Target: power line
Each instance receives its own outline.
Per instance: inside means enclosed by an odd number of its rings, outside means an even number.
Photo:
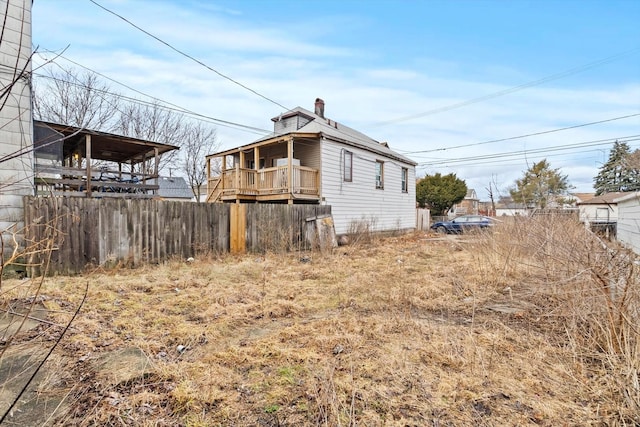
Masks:
[[[632,135],[628,136],[581,142],[553,147],[545,147],[537,149],[527,150],[523,150],[508,152],[465,157],[447,160],[440,159],[436,161],[425,162],[419,163],[419,166],[433,166],[447,164],[452,164],[482,160],[489,160],[513,157],[523,155],[545,153],[557,151],[572,150],[596,146],[603,145],[607,145],[616,141],[625,142],[630,142],[640,140],[640,135]]]
[[[518,159],[513,156],[513,158],[502,160],[499,159],[483,161],[473,161],[469,163],[459,163],[455,165],[455,167],[460,168],[464,167],[465,169],[474,168],[485,168],[488,166],[493,166],[508,167],[521,165],[523,163],[505,163],[505,161],[515,161]],[[527,158],[530,160],[536,158],[545,158],[567,156],[574,154],[575,153],[559,153],[551,154],[542,153]],[[434,164],[427,167],[435,169],[446,168],[452,168],[453,166],[445,164],[439,165]],[[585,150],[580,152],[581,154],[602,151],[598,149],[594,149],[590,150]],[[592,159],[593,155],[585,157],[581,157],[580,159],[572,159],[575,160],[579,160],[584,161]],[[634,148],[636,145],[632,145]],[[444,163],[443,161],[438,163]]]
[[[403,154],[413,154],[426,153],[450,150],[452,149],[463,148],[499,142],[507,141],[557,132],[589,126],[633,117],[640,116],[640,112],[628,115],[622,116],[576,125],[544,131],[537,132],[528,134],[505,138],[490,140],[482,142],[461,145],[428,150],[403,152]]]
[[[94,0],[89,0],[89,1],[105,11],[117,17],[145,34],[161,43],[181,55],[195,62],[222,77],[264,99],[282,108],[286,111],[291,110],[288,108],[274,100],[266,96],[230,77],[220,72],[196,58],[188,54],[156,36],[140,27],[121,15],[101,5]]]
[[[167,110],[174,111],[196,117],[200,120],[212,122],[218,125],[232,128],[247,131],[261,135],[271,133],[271,131],[243,124],[217,118],[199,113],[185,108],[178,105],[147,94],[130,86],[116,80],[65,57],[61,56],[65,60],[90,72],[100,76],[108,80],[124,87],[134,92],[149,98],[154,101],[161,103],[160,108]],[[124,95],[107,91],[103,91],[95,88],[91,88],[93,91],[100,92],[132,102],[147,105],[154,105],[153,103],[141,100]],[[61,79],[41,73],[32,73],[39,77],[60,82],[68,83],[77,86],[87,88],[84,84]]]
[[[616,60],[634,53],[640,50],[640,46],[632,49],[601,59],[558,73],[554,74],[529,82],[468,100],[437,108],[421,113],[416,114],[376,123],[372,126],[381,126],[414,119],[448,111],[495,98],[513,93],[531,87],[539,85],[585,71]]]

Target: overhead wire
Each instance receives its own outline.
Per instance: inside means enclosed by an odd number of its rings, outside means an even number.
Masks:
[[[640,51],[640,46],[632,49],[579,66],[532,81],[485,95],[460,102],[437,108],[420,113],[394,119],[374,123],[373,126],[381,126],[410,120],[448,111],[492,99],[546,83],[550,81],[556,80],[594,68],[614,61]]]
[[[218,75],[223,78],[264,99],[282,108],[286,111],[291,110],[278,102],[262,94],[255,90],[224,74],[196,58],[177,48],[146,30],[142,28],[123,16],[104,6],[103,6],[94,0],[89,0],[89,1],[105,11],[117,17],[135,28],[181,55],[193,61]]]
[[[484,145],[492,143],[509,141],[534,136],[536,136],[574,129],[599,124],[635,117],[640,116],[640,112],[628,115],[611,118],[587,123],[548,130],[510,137],[480,142],[440,148],[428,150],[412,151],[402,151],[403,154],[417,154],[434,152],[450,150],[460,148],[465,148],[475,146]]]
[[[488,166],[500,166],[501,168],[521,165],[523,162],[515,163],[505,163],[505,161],[517,161],[518,159],[515,155],[513,158],[489,160],[485,161],[474,161],[467,163],[461,163],[454,165],[447,165],[446,163],[430,165],[429,168],[434,169],[445,169],[454,167],[467,169],[474,168],[485,168]],[[568,153],[556,153],[552,154],[544,153],[537,153],[537,155],[531,155],[527,152],[527,160],[542,158],[546,158],[568,156],[575,154],[575,153],[570,152]],[[582,154],[601,151],[600,149],[594,149],[590,150],[586,150],[579,152]],[[579,160],[584,161],[593,159],[593,155],[582,157]],[[632,147],[636,147],[638,145],[632,145]],[[578,160],[574,158],[573,160]]]
[[[435,152],[499,142],[552,133],[619,120],[633,117],[640,116],[640,112],[627,115],[571,126],[526,134],[512,137],[497,139],[475,143],[435,149],[409,152],[398,151],[399,153],[406,154],[421,154]],[[218,119],[190,111],[179,106],[167,102],[130,87],[114,79],[108,77],[96,72],[96,74],[100,75],[114,82],[154,100],[176,106],[172,108],[162,105],[161,108],[188,114],[211,120],[219,124],[224,125],[236,126],[252,132],[258,132],[261,134],[269,134],[273,132],[267,130]],[[552,151],[559,149],[574,149],[583,148],[579,142],[577,147],[573,148],[569,146],[565,148],[551,147],[547,149],[527,150],[519,151],[514,153],[500,153],[492,155],[496,158],[507,157],[516,155],[540,153],[545,150]],[[471,161],[479,159],[471,158],[466,158],[451,160],[442,158],[434,161],[418,163],[418,166],[425,166],[434,167],[437,163],[450,165],[454,163],[458,163],[462,160]],[[117,96],[130,101],[148,105],[154,105],[149,102],[106,91],[102,91],[113,96]],[[95,72],[89,68],[63,57],[63,59],[67,60],[92,72]],[[62,81],[54,77],[38,74],[39,76],[50,79]],[[614,140],[610,138],[609,142],[602,142],[598,145],[609,144]],[[69,82],[69,83],[86,87],[80,83]],[[355,137],[356,140],[362,139]]]
[[[614,55],[559,73],[544,77],[540,79],[470,100],[404,118],[382,122],[384,124],[392,123],[452,109],[504,95],[580,72],[611,62],[628,55],[640,49],[636,48]],[[223,74],[190,55],[178,49],[167,42],[145,30],[121,15],[103,6],[94,0],[89,0],[94,4],[109,13],[115,16],[178,53],[194,61],[224,78],[285,109],[288,108]],[[640,113],[562,128],[513,137],[451,147],[410,152],[403,152],[403,154],[413,154],[434,152],[504,141],[562,131],[636,116],[640,115]],[[203,117],[217,122],[244,127],[246,126],[242,125],[190,112],[197,116]],[[272,133],[264,129],[245,127],[257,132]],[[123,86],[140,93],[140,92],[123,84]],[[181,107],[176,106],[178,111],[184,112]]]
[[[134,88],[128,85],[65,57],[60,55],[61,58],[73,64],[99,76],[159,103],[161,108],[195,117],[200,120],[205,121],[212,122],[218,125],[235,129],[242,130],[261,135],[270,133],[272,131],[264,129],[218,118],[199,113],[170,102],[148,94]],[[158,105],[151,102],[108,91],[101,91],[110,95],[132,102],[148,105]],[[87,88],[80,82],[73,82],[44,74],[40,73],[34,73],[37,77],[68,83]],[[56,63],[62,70],[66,70],[59,65]],[[100,92],[98,89],[93,88],[91,89]],[[41,56],[45,59],[47,57]]]
[[[472,161],[497,159],[517,156],[552,152],[556,151],[573,150],[591,147],[595,146],[612,144],[616,141],[623,142],[631,142],[640,140],[640,135],[629,135],[629,136],[610,138],[597,140],[587,141],[559,146],[551,147],[544,147],[535,149],[523,150],[474,156],[463,157],[454,159],[441,159],[419,163],[420,166],[433,166],[447,164],[457,164]]]

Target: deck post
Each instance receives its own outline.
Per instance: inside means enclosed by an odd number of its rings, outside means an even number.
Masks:
[[[240,188],[240,167],[239,163],[236,163],[235,168],[235,185],[236,195],[239,194]]]
[[[226,155],[222,157],[221,166],[220,177],[221,181],[219,185],[220,185],[220,189],[222,193],[223,192],[225,188],[225,175],[224,175],[227,168],[227,164],[226,159],[227,161]]]
[[[156,178],[157,180],[159,173],[159,151],[157,147],[155,147],[154,150],[154,159],[155,163],[154,168],[154,178]]]
[[[288,179],[287,177],[288,185],[288,189],[289,197],[288,204],[293,204],[294,185],[293,178],[293,137],[289,137],[287,140],[288,165]]]
[[[85,147],[86,169],[86,196],[91,197],[92,190],[91,185],[92,172],[91,169],[91,135],[86,133],[85,138]]]

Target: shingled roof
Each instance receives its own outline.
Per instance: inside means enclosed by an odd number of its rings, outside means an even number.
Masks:
[[[389,157],[393,158],[412,165],[417,165],[416,162],[390,149],[387,142],[380,142],[354,129],[336,121],[321,116],[301,107],[297,107],[271,119],[275,122],[289,118],[296,115],[303,115],[310,121],[295,131],[278,134],[274,132],[253,142],[254,143],[268,140],[272,138],[292,133],[314,133],[335,141],[365,149]]]

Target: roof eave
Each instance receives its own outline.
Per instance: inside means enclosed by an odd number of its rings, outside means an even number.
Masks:
[[[305,133],[293,132],[276,136],[256,142],[251,143],[246,145],[210,154],[206,156],[207,159],[211,158],[220,157],[231,155],[244,151],[250,150],[261,146],[268,145],[275,143],[282,142],[286,141],[291,138],[318,138],[320,134],[318,133]]]
[[[382,150],[375,150],[375,148],[369,146],[345,139],[341,138],[321,132],[320,133],[321,136],[327,139],[329,139],[348,145],[352,146],[372,152],[379,154],[386,157],[392,158],[395,160],[411,165],[415,167],[418,163],[411,160],[393,152],[389,153]]]

